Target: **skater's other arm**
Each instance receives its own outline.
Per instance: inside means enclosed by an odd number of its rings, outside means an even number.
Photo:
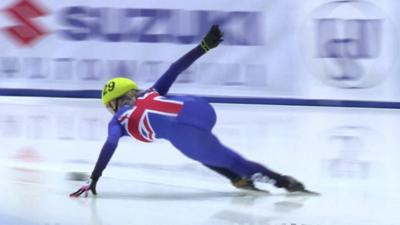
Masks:
[[[104,170],[109,162],[114,152],[118,145],[119,140],[123,133],[121,125],[118,122],[116,117],[113,117],[108,126],[108,135],[107,139],[102,148],[98,159],[94,169],[92,173],[91,178],[94,180],[98,180]]]
[[[203,55],[212,48],[214,48],[219,45],[219,43],[223,41],[222,37],[223,35],[218,26],[214,25],[210,30],[202,41],[200,45],[197,46],[190,51],[171,65],[167,71],[157,80],[153,87],[160,95],[166,95],[169,89],[174,82],[177,78],[179,74],[185,70],[195,61],[201,56]]]
[[[194,48],[193,49],[171,65],[168,69],[156,82],[153,87],[160,95],[166,95],[169,89],[174,82],[177,78],[179,74],[185,70],[196,60],[205,53],[203,49],[199,46],[198,46]]]

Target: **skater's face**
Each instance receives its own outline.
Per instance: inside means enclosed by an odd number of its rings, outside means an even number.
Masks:
[[[109,102],[106,107],[108,111],[114,115],[116,111],[116,101],[114,100],[110,102]]]
[[[130,106],[134,105],[136,100],[136,96],[137,92],[136,91],[132,91],[119,98],[111,101],[106,105],[107,110],[114,115],[118,110],[120,107],[125,106]]]

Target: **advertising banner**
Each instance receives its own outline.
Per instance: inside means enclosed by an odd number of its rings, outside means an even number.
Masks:
[[[262,98],[279,97],[309,99],[399,101],[400,97],[398,89],[398,52],[399,46],[397,13],[398,3],[393,0],[375,2],[362,0],[346,1],[302,1],[290,0],[268,1],[255,0],[231,2],[226,0],[184,1],[175,0],[167,1],[128,1],[118,0],[92,1],[3,0],[0,5],[0,89],[91,90],[100,90],[105,81],[116,76],[123,76],[136,80],[142,89],[151,86],[171,64],[199,43],[212,24],[219,24],[224,33],[224,44],[204,55],[179,77],[170,92],[180,94],[185,93],[207,96],[258,97]]]

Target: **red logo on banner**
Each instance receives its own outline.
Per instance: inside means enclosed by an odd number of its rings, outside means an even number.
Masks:
[[[24,45],[29,45],[33,43],[33,42],[47,33],[47,31],[38,24],[33,22],[32,19],[43,16],[47,14],[44,9],[37,4],[34,0],[20,0],[15,4],[5,10],[8,14],[16,20],[20,24],[10,27],[6,28],[5,31],[16,41]]]

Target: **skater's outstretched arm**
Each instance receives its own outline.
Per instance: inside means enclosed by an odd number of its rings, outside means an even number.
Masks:
[[[101,176],[103,171],[109,162],[114,152],[118,145],[119,140],[123,133],[121,125],[118,122],[116,117],[113,117],[108,126],[108,136],[106,141],[103,146],[98,159],[95,167],[92,173],[91,178],[97,180]]]
[[[166,95],[169,89],[174,82],[177,78],[179,74],[185,70],[195,61],[201,56],[211,49],[217,47],[222,40],[223,34],[220,30],[218,25],[214,25],[210,30],[202,41],[200,45],[197,46],[171,65],[167,71],[157,80],[153,87],[160,95]]]
[[[97,194],[96,185],[98,180],[101,176],[104,169],[105,169],[118,145],[119,139],[123,134],[122,127],[118,122],[116,117],[113,117],[109,124],[108,129],[108,135],[107,139],[102,148],[98,159],[95,167],[92,173],[91,178],[88,182],[75,192],[70,194],[71,197],[78,197],[83,194],[87,197],[90,190],[95,196]]]

